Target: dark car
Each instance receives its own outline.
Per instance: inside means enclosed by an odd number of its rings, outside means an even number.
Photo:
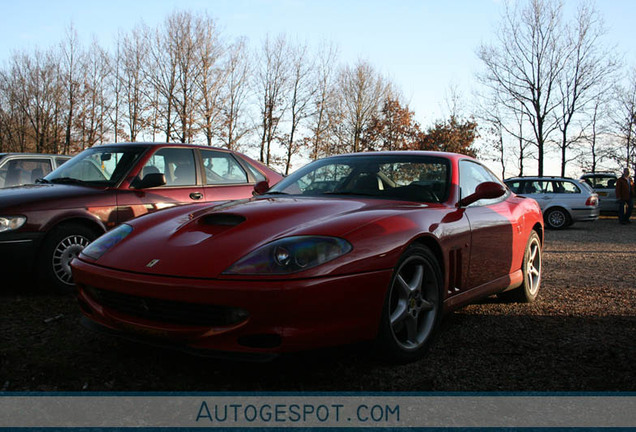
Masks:
[[[40,180],[39,184],[0,189],[0,262],[4,270],[22,264],[34,264],[40,280],[63,291],[72,289],[73,283],[69,263],[83,248],[100,235],[121,223],[137,216],[176,205],[199,202],[222,201],[251,197],[256,183],[276,184],[282,176],[244,155],[223,149],[183,144],[123,143],[96,146],[86,150]]]
[[[148,215],[119,226],[91,244],[72,263],[80,304],[88,326],[152,343],[210,352],[231,352],[242,356],[263,355],[376,339],[382,354],[397,362],[415,360],[423,354],[437,328],[443,312],[498,292],[515,301],[534,302],[540,288],[543,221],[537,201],[514,195],[484,166],[468,156],[435,152],[372,152],[327,158],[312,163],[281,181],[263,196],[216,205],[189,205]]]
[[[26,184],[33,184],[38,179],[43,177],[60,166],[71,158],[70,156],[50,154],[30,153],[0,153],[0,188],[15,186]]]

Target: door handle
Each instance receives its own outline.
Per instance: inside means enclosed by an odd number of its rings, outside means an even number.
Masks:
[[[189,194],[189,197],[194,200],[198,200],[202,198],[203,198],[203,194],[199,192],[193,192]]]

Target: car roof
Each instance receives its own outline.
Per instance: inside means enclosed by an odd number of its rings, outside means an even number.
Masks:
[[[117,143],[107,143],[93,146],[92,148],[112,147],[131,146],[156,147],[174,147],[195,148],[200,149],[215,150],[227,152],[234,152],[226,148],[216,147],[205,145],[200,144],[178,143],[154,142],[119,142]]]
[[[617,174],[611,171],[601,171],[599,172],[585,173],[580,177],[583,178],[587,178],[591,177],[602,176],[606,177],[608,176],[613,177],[617,177]]]
[[[578,182],[581,180],[568,177],[554,176],[522,176],[520,177],[513,177],[505,179],[504,178],[504,182],[508,181],[527,180],[564,180]]]
[[[39,153],[29,153],[11,152],[7,152],[5,153],[0,153],[0,157],[11,156],[31,156],[29,157],[36,156],[57,157],[65,157],[70,158],[73,156],[59,154]]]
[[[475,161],[477,160],[470,156],[457,153],[437,151],[409,150],[403,151],[382,151],[362,152],[348,153],[329,156],[329,158],[348,157],[390,156],[410,155],[429,156],[441,157],[449,159],[467,159]]]

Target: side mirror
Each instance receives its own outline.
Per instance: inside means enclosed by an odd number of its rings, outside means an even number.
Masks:
[[[484,182],[477,186],[474,193],[463,198],[460,202],[460,206],[465,207],[479,200],[484,199],[491,199],[498,198],[502,196],[506,193],[506,188],[500,184],[495,182]]]
[[[166,185],[166,179],[164,173],[150,173],[145,175],[142,179],[135,184],[135,188],[139,189],[143,189],[156,187]]]
[[[253,196],[263,195],[264,194],[268,191],[270,187],[267,181],[262,181],[255,184],[253,192],[252,191]]]

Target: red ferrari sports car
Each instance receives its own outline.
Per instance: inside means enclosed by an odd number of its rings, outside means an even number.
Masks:
[[[131,338],[188,349],[242,356],[265,355],[375,339],[380,353],[395,361],[417,360],[429,345],[444,312],[489,295],[500,293],[517,301],[533,302],[540,288],[543,229],[542,214],[536,201],[513,194],[485,167],[468,156],[438,152],[379,152],[336,156],[312,162],[256,198],[213,205],[200,204],[171,208],[127,222],[91,243],[72,263],[85,325]]]

